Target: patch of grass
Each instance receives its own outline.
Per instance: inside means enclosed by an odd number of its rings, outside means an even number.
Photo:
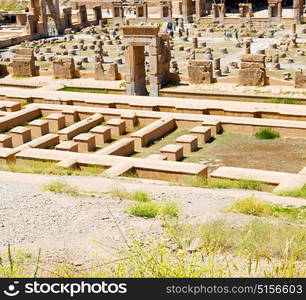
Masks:
[[[45,266],[38,258],[35,262],[27,252],[20,255],[13,253],[0,253],[0,277],[54,277],[59,278],[76,277],[157,278],[172,278],[253,277],[275,277],[294,278],[306,276],[305,260],[306,256],[305,249],[305,233],[300,226],[294,226],[286,224],[276,225],[266,221],[262,222],[258,221],[239,226],[224,222],[218,221],[212,223],[189,225],[183,224],[167,225],[164,237],[150,240],[146,242],[134,239],[127,248],[123,249],[114,257],[97,262],[97,266],[93,266],[89,268],[80,268],[69,262],[65,262],[53,268],[47,261]],[[142,205],[147,203],[137,203]]]
[[[45,185],[44,184],[43,190],[61,194],[68,194],[72,196],[80,196],[82,195],[77,188],[73,187],[66,183],[67,182],[57,180]]]
[[[283,99],[277,98],[274,98],[266,100],[263,102],[268,103],[285,104],[295,104],[299,105],[303,104],[302,102],[296,99],[288,98],[281,98]]]
[[[227,189],[236,189],[255,190],[262,191],[264,190],[264,186],[261,182],[253,180],[246,179],[234,180],[223,179],[211,178],[207,178],[207,179],[200,177],[197,176],[183,180],[183,184],[186,185],[194,187],[210,188]]]
[[[131,194],[130,200],[131,200],[139,202],[148,202],[152,201],[152,197],[147,193],[143,191],[139,190],[140,191],[137,191]]]
[[[61,89],[58,90],[60,91],[71,92],[88,93],[97,93],[107,94],[110,92],[104,89],[92,89],[88,88],[90,89],[83,88],[69,87],[65,87]]]
[[[0,171],[6,171],[20,173],[42,174],[53,175],[59,175],[63,176],[67,175],[82,176],[96,176],[101,174],[105,169],[100,166],[92,166],[82,167],[82,169],[64,168],[60,167],[54,162],[48,162],[36,161],[27,161],[15,163],[0,163]]]
[[[138,202],[140,203],[136,203],[130,206],[127,211],[130,216],[142,217],[147,218],[154,218],[158,215],[159,211],[159,205],[155,202]]]
[[[255,133],[255,137],[258,139],[263,139],[263,140],[279,138],[280,136],[280,134],[278,132],[271,129],[263,129],[259,130],[259,131]]]
[[[177,204],[173,201],[162,201],[158,202],[156,201],[152,201],[150,202],[139,202],[134,204],[130,206],[129,207],[127,211],[130,216],[142,217],[149,218],[155,218],[157,215],[168,216],[172,218],[177,218],[179,215],[179,208]]]
[[[240,225],[236,225],[222,221],[213,221],[215,222],[199,225],[187,225],[181,224],[169,225],[166,229],[171,240],[175,243],[177,248],[184,250],[189,248],[189,251],[199,251],[207,249],[219,249],[222,253],[225,252],[235,254],[242,256],[251,254],[257,256],[282,259],[291,258],[298,260],[302,260],[306,259],[306,251],[305,242],[306,236],[305,227],[302,225],[283,224],[281,223],[276,226],[273,222],[264,220],[255,220],[248,224]]]
[[[249,198],[238,200],[232,204],[232,206],[226,211],[230,212],[246,214],[255,216],[264,217],[272,217],[288,219],[295,221],[300,221],[304,222],[306,219],[306,207],[288,207],[277,205],[272,204],[254,197],[249,197]]]
[[[166,201],[161,203],[160,202],[159,209],[159,214],[166,216],[168,216],[172,218],[176,218],[178,217],[180,212],[179,207],[177,203],[173,201]]]
[[[286,196],[293,197],[302,198],[306,199],[306,185],[305,185],[300,189],[286,191],[278,192],[277,195],[282,196]]]

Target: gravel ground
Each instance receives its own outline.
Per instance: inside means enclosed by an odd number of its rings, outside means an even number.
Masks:
[[[104,257],[113,256],[116,251],[127,244],[125,240],[130,241],[132,232],[139,239],[146,240],[152,237],[158,238],[162,233],[162,222],[158,219],[149,219],[130,217],[125,213],[126,207],[132,202],[128,200],[112,199],[109,194],[104,194],[100,197],[87,198],[42,191],[42,185],[51,182],[58,177],[53,176],[0,172],[0,251],[4,251],[9,243],[17,249],[21,248],[36,251],[41,247],[44,260],[59,262],[67,260],[72,261],[78,265],[84,265],[95,257]],[[83,190],[102,192],[109,191],[115,187],[129,191],[144,190],[148,192],[157,200],[176,200],[180,205],[182,214],[181,218],[182,222],[197,223],[223,218],[240,223],[250,221],[250,216],[232,214],[223,212],[234,200],[255,194],[264,199],[277,203],[296,205],[305,205],[305,201],[291,198],[280,198],[268,193],[231,190],[214,190],[184,187],[179,187],[148,181],[110,179],[94,177],[71,177],[60,177],[71,185]]]

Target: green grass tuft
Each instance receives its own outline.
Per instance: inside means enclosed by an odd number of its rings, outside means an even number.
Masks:
[[[249,198],[238,200],[232,204],[232,206],[226,211],[230,212],[239,213],[256,216],[263,217],[273,217],[287,219],[295,221],[299,221],[304,222],[306,221],[306,207],[288,207],[277,205],[272,204],[254,197],[249,197]]]
[[[43,190],[61,194],[68,194],[72,196],[78,196],[82,195],[77,188],[75,188],[63,181],[54,181],[50,183],[45,185],[44,184]]]
[[[158,201],[153,201],[151,202],[139,202],[134,204],[130,206],[129,207],[127,211],[130,216],[142,217],[149,218],[154,218],[159,215],[166,216],[173,218],[177,218],[179,215],[179,208],[177,204],[173,201],[164,201],[156,202]]]
[[[159,209],[159,207],[157,203],[153,202],[139,202],[132,205],[128,208],[128,214],[131,216],[141,217],[148,218],[154,218],[158,215]]]
[[[263,102],[268,103],[285,104],[295,104],[299,105],[303,104],[302,102],[296,99],[288,98],[281,98],[283,99],[277,98],[274,98],[266,100]]]
[[[246,179],[234,180],[225,179],[209,178],[207,179],[200,177],[195,176],[195,177],[185,179],[182,183],[189,186],[196,187],[207,188],[228,189],[238,189],[253,190],[262,191],[264,190],[264,186],[261,182],[253,180]]]
[[[263,140],[279,138],[280,136],[280,134],[278,132],[271,129],[263,129],[259,130],[259,131],[255,133],[255,137],[258,139],[263,139]]]
[[[300,189],[285,191],[283,191],[276,193],[280,196],[286,196],[293,197],[302,198],[306,199],[306,185],[305,185]]]
[[[140,191],[137,191],[131,194],[130,200],[131,200],[139,202],[148,202],[152,201],[152,197],[147,193],[143,191],[139,190]]]

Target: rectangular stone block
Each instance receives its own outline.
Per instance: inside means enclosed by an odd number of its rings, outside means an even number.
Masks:
[[[46,120],[35,120],[29,123],[29,127],[31,130],[31,135],[32,139],[45,135],[45,134],[49,133],[49,122]]]
[[[211,127],[207,126],[196,126],[190,130],[191,134],[197,137],[198,139],[198,143],[201,144],[208,142],[211,138],[212,136],[211,131]]]
[[[54,113],[47,116],[46,119],[48,121],[49,125],[49,130],[51,133],[55,133],[59,131],[65,127],[65,117],[61,114]]]
[[[0,148],[12,148],[12,137],[8,135],[4,134],[0,134]]]
[[[183,146],[183,149],[184,153],[189,153],[197,150],[198,146],[198,140],[196,136],[190,135],[182,135],[176,139],[176,144]]]
[[[78,152],[86,153],[94,150],[96,145],[95,144],[95,136],[94,134],[86,133],[82,133],[73,138],[73,141],[78,143]]]
[[[241,58],[241,62],[252,62],[265,63],[265,57],[266,57],[265,55],[257,54],[249,54],[245,55],[242,55]]]
[[[169,144],[160,149],[160,152],[166,156],[167,156],[167,160],[174,161],[179,161],[183,159],[183,146],[179,145],[171,144]]]
[[[111,140],[111,127],[107,126],[97,126],[90,130],[90,134],[91,133],[95,135],[95,139],[96,145],[97,147],[101,147],[106,143]]]
[[[64,151],[74,152],[78,152],[78,143],[73,141],[64,141],[60,143],[61,144],[56,145],[55,149],[57,150]]]
[[[19,126],[10,130],[10,134],[12,137],[12,141],[13,147],[16,147],[24,144],[30,141],[31,141],[31,132],[30,128]]]
[[[119,136],[125,133],[126,132],[126,128],[125,121],[120,119],[110,119],[107,123],[107,127],[108,125],[111,129],[111,132],[112,136]]]

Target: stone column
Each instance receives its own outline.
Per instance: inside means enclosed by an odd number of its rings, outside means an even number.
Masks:
[[[147,2],[138,2],[134,5],[136,5],[136,20],[139,22],[147,22],[148,20],[148,6]]]
[[[99,23],[101,19],[102,21],[102,12],[101,5],[96,5],[98,6],[94,6],[93,8],[95,19],[97,26]]]
[[[87,12],[86,5],[80,5],[79,8],[78,16],[78,20],[81,25],[82,26],[86,26],[88,23]]]
[[[204,1],[206,0],[196,0],[195,3],[196,16],[196,20],[199,21],[199,19],[205,15],[205,10]]]
[[[162,22],[171,22],[172,20],[172,2],[170,1],[160,1],[160,18]]]
[[[159,75],[160,71],[159,56],[161,54],[160,51],[161,40],[159,36],[152,38],[152,42],[149,48],[150,56],[150,96],[158,96],[159,94],[159,90],[161,87],[161,79]]]
[[[191,0],[182,0],[182,6],[183,18],[185,23],[192,23],[193,19],[193,1]]]
[[[293,0],[293,9],[294,19],[297,24],[300,24],[301,22],[301,18],[303,14],[303,0]]]
[[[72,11],[71,7],[66,7],[68,8],[63,8],[63,12],[64,24],[64,28],[68,28],[72,27],[72,16],[71,11]]]

